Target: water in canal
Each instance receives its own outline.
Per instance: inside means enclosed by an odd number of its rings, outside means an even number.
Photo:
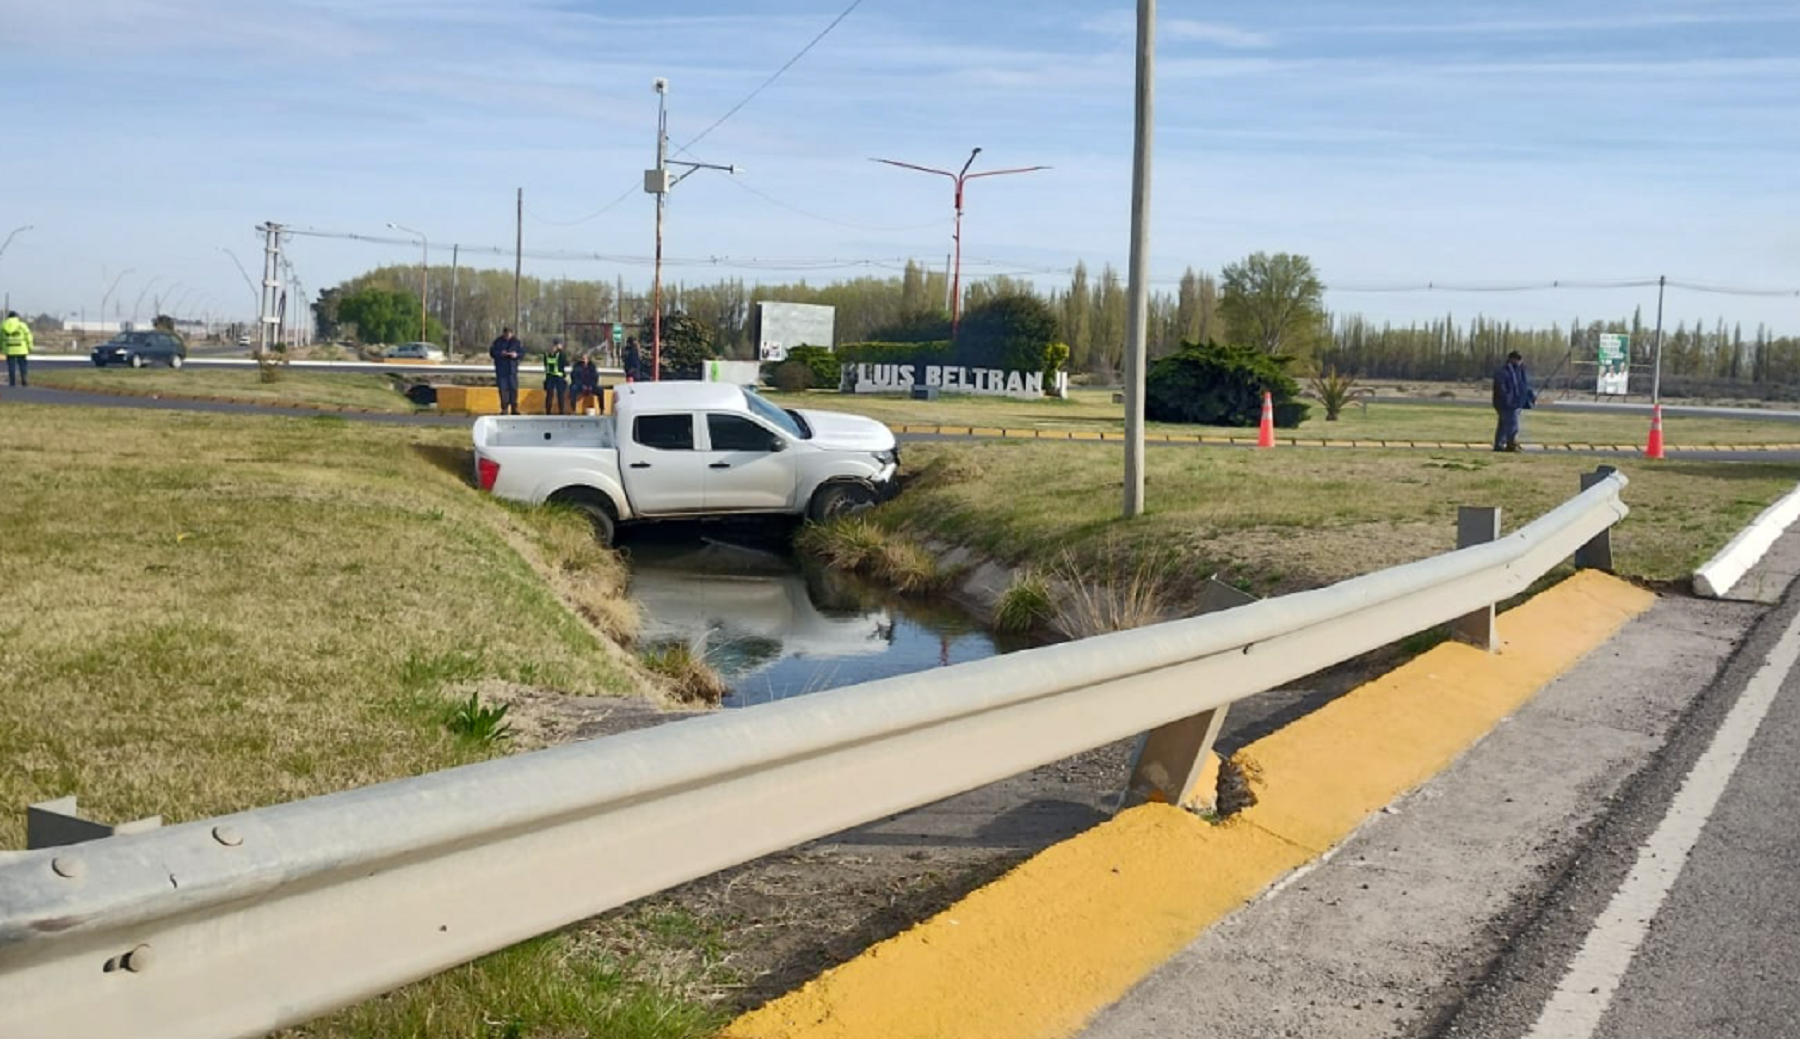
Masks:
[[[953,606],[900,598],[850,577],[805,565],[775,544],[750,546],[689,533],[672,537],[636,538],[627,550],[632,572],[630,593],[645,612],[639,643],[648,646],[677,641],[686,643],[725,679],[729,686],[726,707],[743,706],[987,657],[1019,646],[1001,646],[969,616]]]

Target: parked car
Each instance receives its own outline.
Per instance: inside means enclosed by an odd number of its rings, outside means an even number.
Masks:
[[[495,496],[524,503],[563,502],[588,513],[602,542],[611,542],[618,524],[668,519],[766,514],[825,520],[875,504],[896,492],[897,448],[892,430],[874,419],[837,412],[780,409],[751,390],[728,384],[701,382],[655,382],[616,387],[615,414],[602,417],[480,417],[473,426],[477,484]]]
[[[434,344],[426,342],[411,342],[391,347],[384,356],[391,360],[410,360],[432,362],[441,362],[445,360],[445,353]]]
[[[173,368],[180,368],[186,358],[186,344],[179,336],[163,331],[133,331],[123,333],[111,340],[96,347],[91,354],[92,363],[98,367],[119,364],[140,368],[148,364],[164,364]]]
[[[240,334],[237,339],[237,346],[244,348],[249,348],[252,344],[251,337],[247,334]]]

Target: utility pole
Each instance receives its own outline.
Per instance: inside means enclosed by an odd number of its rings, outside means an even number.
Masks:
[[[960,227],[964,206],[964,191],[966,181],[979,178],[1032,172],[1049,169],[1048,165],[988,171],[972,174],[968,172],[982,148],[975,147],[959,172],[953,173],[947,170],[931,168],[890,159],[876,158],[871,161],[946,177],[954,182],[953,262],[950,291],[950,310],[953,340],[959,323],[961,304],[960,279],[960,260],[961,252]]]
[[[1652,401],[1653,407],[1660,403],[1660,373],[1662,354],[1662,337],[1664,292],[1666,284],[1666,276],[1658,276],[1658,299],[1656,323],[1654,338]]]
[[[449,324],[447,330],[447,337],[446,360],[453,360],[455,355],[456,335],[456,315],[459,257],[459,244],[453,243],[452,281],[449,311]]]
[[[258,348],[259,360],[266,361],[273,345],[270,341],[273,326],[278,326],[280,321],[279,311],[281,302],[279,271],[281,225],[268,220],[257,229],[263,233],[265,241],[265,260],[259,306],[259,325]]]
[[[389,221],[388,227],[419,238],[422,244],[420,311],[419,342],[428,342],[427,305],[428,279],[428,253],[429,245],[427,236],[422,232]]]
[[[668,82],[666,78],[659,77],[653,80],[653,88],[658,96],[657,166],[645,172],[645,192],[656,195],[655,248],[652,303],[652,381],[660,381],[660,355],[662,320],[661,274],[666,203],[669,191],[682,180],[701,169],[719,170],[732,174],[740,172],[739,167],[678,160],[671,164],[687,168],[680,176],[672,177],[669,170],[666,100]]]
[[[521,331],[522,314],[520,290],[522,274],[522,186],[517,193],[516,224],[514,305],[513,332],[518,335]]]
[[[1145,506],[1145,419],[1148,295],[1148,223],[1150,204],[1154,85],[1154,42],[1155,0],[1138,0],[1134,155],[1128,290],[1129,321],[1125,362],[1125,467],[1123,483],[1123,515],[1128,519],[1142,514]]]

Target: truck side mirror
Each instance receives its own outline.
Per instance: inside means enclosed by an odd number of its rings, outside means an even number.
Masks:
[[[788,446],[787,442],[781,436],[772,436],[769,448],[772,453],[778,453],[787,450]]]

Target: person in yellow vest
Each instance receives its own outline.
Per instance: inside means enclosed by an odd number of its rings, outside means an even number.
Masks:
[[[6,357],[8,386],[28,386],[28,359],[33,346],[33,338],[29,325],[19,318],[16,312],[8,311],[4,320],[0,322],[0,340]]]
[[[569,357],[560,337],[553,340],[552,350],[544,357],[544,382],[546,414],[570,415],[569,382]]]

